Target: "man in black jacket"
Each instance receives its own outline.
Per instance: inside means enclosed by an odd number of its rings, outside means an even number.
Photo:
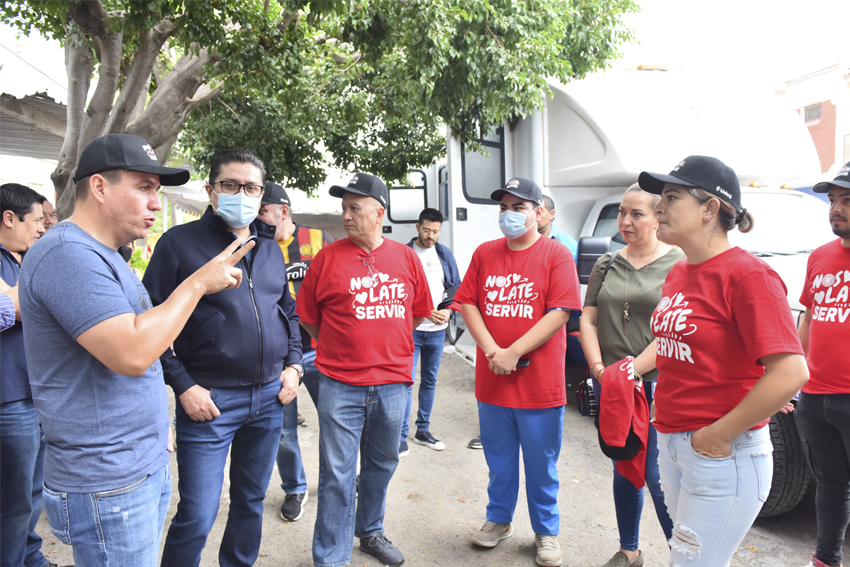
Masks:
[[[165,379],[177,396],[177,434],[180,501],[165,542],[161,565],[197,566],[207,537],[217,515],[227,454],[230,450],[230,510],[218,560],[222,566],[247,566],[255,563],[261,542],[263,501],[271,477],[282,426],[283,406],[295,398],[301,372],[301,342],[294,301],[286,288],[285,261],[274,239],[274,227],[255,219],[260,206],[265,174],[263,163],[248,151],[227,151],[214,159],[206,187],[211,204],[199,221],[173,228],[159,240],[143,280],[155,305],[162,301],[188,276],[235,239],[245,242],[256,238],[256,244],[239,264],[247,284],[202,299],[170,350],[161,357]]]

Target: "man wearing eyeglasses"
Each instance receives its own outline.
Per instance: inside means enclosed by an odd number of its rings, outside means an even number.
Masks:
[[[407,243],[422,263],[434,307],[432,312],[414,332],[414,357],[411,377],[415,382],[416,362],[421,361],[418,409],[416,422],[417,430],[412,440],[415,443],[437,451],[445,450],[445,444],[430,433],[430,418],[434,402],[437,377],[445,340],[445,331],[452,313],[449,308],[438,309],[439,304],[460,286],[460,276],[454,257],[450,249],[438,243],[443,217],[441,211],[427,207],[420,213],[416,228],[418,236]],[[400,458],[410,453],[407,439],[409,432],[409,419],[412,406],[412,384],[408,390],[408,396],[402,428],[399,450]]]
[[[398,464],[398,445],[411,376],[413,356],[412,331],[434,310],[422,265],[411,248],[381,237],[381,225],[389,195],[385,183],[375,176],[357,172],[346,187],[332,186],[329,194],[342,198],[342,222],[348,238],[335,241],[322,249],[311,264],[296,298],[302,325],[318,343],[315,364],[321,373],[319,380],[320,467],[317,516],[313,542],[313,560],[316,567],[350,565],[354,536],[360,538],[360,550],[379,559],[380,565],[397,566],[405,560],[401,552],[385,538],[383,522],[388,484]],[[359,497],[355,497],[358,450],[360,455]]]
[[[158,242],[143,280],[155,305],[166,299],[184,279],[229,242],[256,240],[256,244],[236,266],[242,269],[247,284],[201,299],[173,346],[161,358],[165,379],[177,396],[177,454],[180,500],[167,535],[162,558],[162,566],[196,566],[218,511],[226,459],[230,452],[230,510],[218,557],[221,566],[249,566],[257,560],[261,540],[263,501],[272,473],[282,427],[283,407],[295,398],[301,372],[301,342],[294,301],[287,288],[285,261],[274,239],[275,228],[257,220],[266,172],[261,161],[248,151],[226,151],[213,160],[206,189],[211,203],[200,220],[170,229]]]

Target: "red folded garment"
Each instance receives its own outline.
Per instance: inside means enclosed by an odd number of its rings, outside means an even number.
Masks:
[[[624,448],[630,429],[634,431],[641,443],[641,448],[635,457],[626,461],[617,461],[616,470],[630,481],[636,488],[641,489],[645,483],[646,450],[649,422],[649,409],[645,395],[642,389],[642,382],[635,380],[633,357],[626,358],[604,369],[601,391],[600,414],[600,434],[607,445]]]

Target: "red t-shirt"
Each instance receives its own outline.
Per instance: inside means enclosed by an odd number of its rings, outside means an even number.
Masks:
[[[409,247],[387,239],[369,255],[347,238],[325,245],[312,262],[297,295],[297,313],[303,322],[319,325],[319,337],[315,362],[317,368],[327,376],[350,385],[362,386],[392,383],[410,383],[413,357],[412,318],[430,316],[433,309],[430,293],[420,260]],[[364,258],[372,267],[372,272],[363,262]]]
[[[530,248],[520,251],[513,251],[508,247],[506,237],[497,240],[486,242],[477,248],[455,298],[458,302],[473,305],[479,309],[488,330],[500,347],[506,348],[526,333],[552,308],[581,310],[578,280],[575,265],[567,248],[551,239],[539,238]],[[489,363],[482,350],[477,347],[476,366],[476,397],[481,402],[510,408],[548,408],[566,404],[565,377],[566,330],[562,326],[551,339],[522,357],[531,361],[528,367],[518,369],[507,376],[494,374],[489,368]]]
[[[804,288],[799,302],[813,312],[809,329],[808,364],[810,379],[802,390],[809,394],[850,394],[850,370],[846,363],[846,350],[850,333],[850,268],[850,250],[841,245],[841,238],[815,249],[809,258]]]
[[[659,373],[656,395],[656,429],[665,433],[692,431],[710,425],[736,407],[765,372],[760,357],[780,353],[803,353],[788,303],[786,288],[779,275],[764,262],[748,252],[735,247],[701,263],[689,265],[686,259],[679,261],[670,271],[662,288],[662,298],[651,318],[652,331],[658,341],[656,363]],[[769,423],[767,418],[752,429],[760,428]]]

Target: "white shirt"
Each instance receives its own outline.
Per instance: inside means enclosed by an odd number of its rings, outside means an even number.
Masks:
[[[422,263],[428,284],[434,309],[436,309],[438,304],[443,300],[445,285],[445,275],[435,246],[428,248],[421,248],[416,241],[412,247]],[[426,319],[416,330],[429,332],[443,330],[447,327],[447,324],[437,325]]]

